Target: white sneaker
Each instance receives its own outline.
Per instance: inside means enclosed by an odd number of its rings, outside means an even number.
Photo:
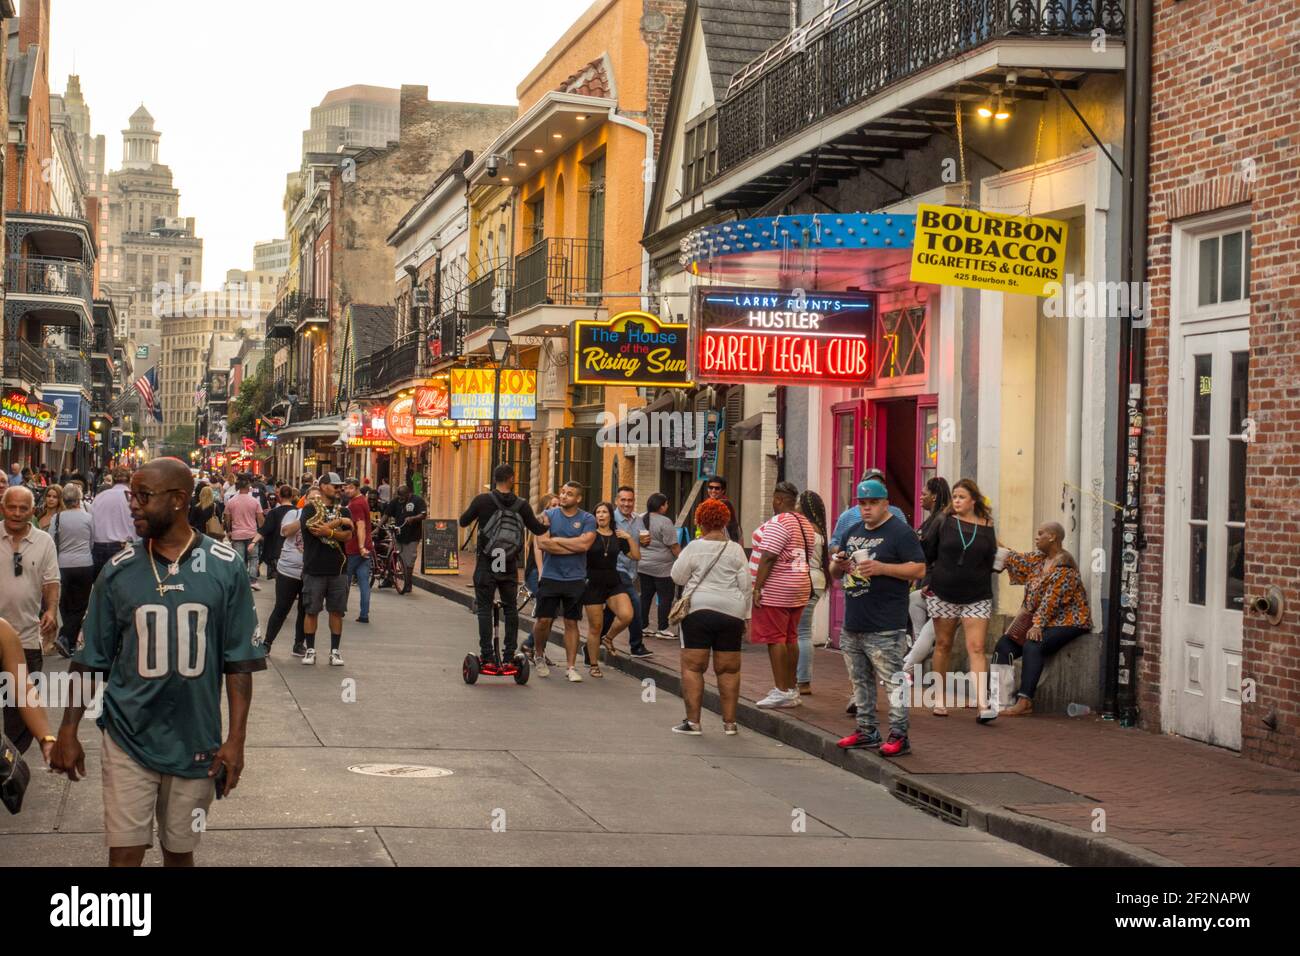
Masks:
[[[566,677],[569,682],[582,682],[583,678],[576,668],[572,667],[567,668]]]
[[[307,648],[304,653],[301,662],[304,665],[314,665],[316,660],[316,652],[314,648]]]
[[[782,698],[772,706],[783,709],[802,706],[801,696],[796,687],[788,692],[782,692]]]
[[[664,630],[658,630],[651,633],[656,638],[664,640],[677,640],[677,636],[670,631]]]
[[[767,708],[771,708],[775,707],[780,703],[789,699],[785,692],[774,687],[764,698],[756,702],[756,707]]]
[[[343,666],[344,662],[339,651],[340,650],[332,649],[329,658],[329,666]]]
[[[539,677],[545,678],[549,676],[550,672],[549,666],[544,654],[533,656],[533,672]]]

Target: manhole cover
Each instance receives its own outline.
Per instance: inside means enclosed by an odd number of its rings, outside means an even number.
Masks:
[[[369,764],[354,765],[347,768],[349,772],[365,775],[388,777],[415,778],[433,778],[449,776],[453,774],[452,770],[426,765],[392,764],[373,763]]]
[[[1085,802],[1100,803],[1095,799],[1013,772],[977,772],[973,773],[945,773],[911,774],[911,780],[922,786],[932,786],[944,793],[965,801],[972,805],[1007,806]]]

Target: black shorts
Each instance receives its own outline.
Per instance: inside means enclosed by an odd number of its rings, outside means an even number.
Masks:
[[[585,581],[556,581],[543,578],[539,585],[536,604],[536,619],[554,619],[562,615],[556,612],[562,611],[563,619],[577,621],[581,619],[583,612],[583,598],[586,587]]]
[[[616,577],[614,581],[588,580],[582,596],[582,605],[587,606],[597,605],[604,606],[610,597],[623,592],[625,586]]]
[[[692,612],[683,619],[681,630],[681,644],[683,648],[712,650],[716,652],[740,652],[745,628],[745,620],[711,610],[698,610]]]

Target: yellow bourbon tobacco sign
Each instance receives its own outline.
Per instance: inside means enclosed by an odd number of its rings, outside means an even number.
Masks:
[[[688,325],[665,323],[652,314],[641,311],[625,311],[614,316],[607,322],[580,320],[572,323],[573,382],[584,384],[685,388],[691,385],[688,367]]]
[[[1050,219],[1005,215],[955,207],[922,204],[918,207],[910,278],[915,282],[950,285],[1042,296],[1046,285],[1064,282],[1064,255],[1068,228],[1065,222]]]

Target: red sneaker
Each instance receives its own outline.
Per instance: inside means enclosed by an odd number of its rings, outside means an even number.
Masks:
[[[878,733],[867,734],[860,731],[855,732],[839,740],[838,747],[842,749],[875,749],[881,747],[881,739]]]
[[[879,751],[882,756],[899,756],[911,753],[909,739],[904,735],[899,734],[892,731],[887,741],[880,746]]]

